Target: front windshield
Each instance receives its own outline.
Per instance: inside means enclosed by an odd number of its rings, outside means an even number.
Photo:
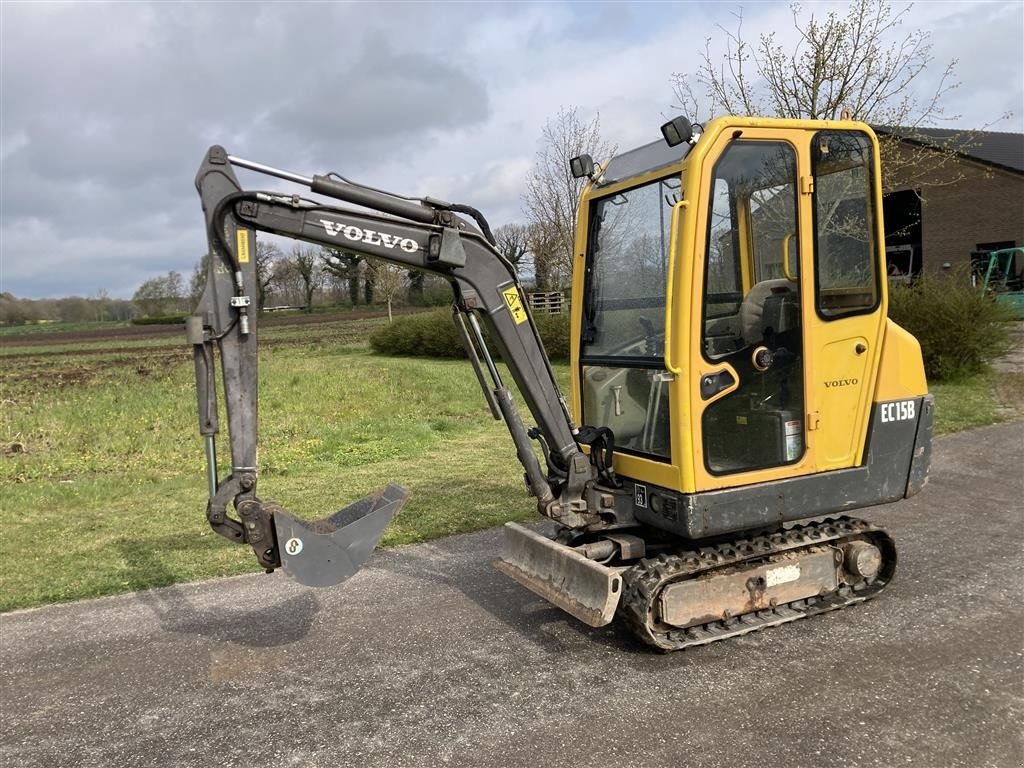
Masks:
[[[680,176],[674,176],[596,200],[592,205],[585,291],[582,354],[586,357],[624,357],[661,358],[663,354],[666,285],[672,208],[679,198],[681,183]]]

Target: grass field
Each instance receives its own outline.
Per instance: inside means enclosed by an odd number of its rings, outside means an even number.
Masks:
[[[0,347],[0,449],[0,610],[120,592],[257,569],[248,548],[229,544],[206,526],[202,444],[197,433],[191,351],[175,337],[46,342],[45,336]],[[502,425],[490,419],[469,366],[459,361],[385,358],[368,353],[365,336],[384,319],[324,319],[266,327],[261,338],[261,411],[260,496],[278,500],[299,516],[316,518],[395,480],[411,489],[410,501],[385,534],[385,547],[534,517],[534,506],[523,485],[513,448]],[[966,383],[935,385],[939,433],[998,421],[1019,412],[1024,385],[1019,374],[990,375]],[[993,391],[1016,405],[1001,409]],[[567,368],[557,365],[556,372],[565,383]]]
[[[0,339],[12,337],[34,336],[40,334],[62,333],[72,331],[92,330],[105,332],[117,327],[126,327],[131,324],[127,322],[82,321],[80,322],[46,322],[18,325],[0,326]]]
[[[215,536],[206,525],[202,446],[197,430],[191,354],[185,344],[159,339],[11,347],[2,349],[2,464],[0,468],[0,606],[2,610],[256,570],[250,551]],[[533,510],[503,426],[490,419],[471,370],[462,362],[383,358],[370,354],[364,344],[369,330],[385,320],[375,319],[266,328],[261,341],[261,497],[276,499],[300,516],[314,519],[394,480],[410,488],[410,500],[383,538],[386,547],[530,517]]]

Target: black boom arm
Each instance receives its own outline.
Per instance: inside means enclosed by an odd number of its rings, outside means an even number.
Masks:
[[[560,393],[512,265],[493,248],[485,220],[473,209],[432,200],[414,201],[325,176],[304,177],[231,157],[220,146],[210,148],[195,179],[206,217],[210,254],[206,288],[186,328],[195,358],[200,430],[206,441],[210,501],[207,514],[212,527],[227,538],[250,543],[262,565],[271,569],[281,564],[282,554],[278,544],[283,508],[256,498],[257,388],[257,317],[250,300],[257,295],[255,236],[257,230],[382,259],[392,263],[442,276],[453,288],[455,321],[494,417],[505,421],[541,513],[571,528],[603,527],[600,509],[612,506],[595,487],[601,477],[579,445],[582,440]],[[294,181],[320,193],[379,212],[356,211],[281,193],[241,190],[234,173],[233,165]],[[218,478],[215,439],[218,430],[213,347],[219,348],[226,401],[232,470],[228,478]],[[484,342],[481,323],[487,327],[539,430],[528,432]],[[530,437],[541,438],[548,472],[541,471]],[[239,520],[227,516],[228,504],[233,501]],[[470,213],[477,227],[458,214]]]

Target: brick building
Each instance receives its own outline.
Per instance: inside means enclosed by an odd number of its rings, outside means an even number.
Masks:
[[[899,143],[883,151],[884,213],[890,273],[912,274],[968,270],[972,253],[1024,245],[1024,134],[911,128],[874,127],[881,139],[896,138]]]

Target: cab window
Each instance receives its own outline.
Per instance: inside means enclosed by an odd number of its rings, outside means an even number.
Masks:
[[[816,286],[816,310],[823,319],[832,319],[874,311],[879,302],[878,269],[872,170],[872,144],[864,133],[853,131],[823,131],[816,134],[812,142],[812,169],[814,176],[814,193],[813,197]]]
[[[791,144],[776,141],[734,140],[727,145],[713,168],[706,250],[703,313],[702,352],[708,361],[730,365],[738,378],[735,389],[705,406],[702,421],[705,466],[711,474],[724,474],[794,463],[803,456],[803,351],[799,275],[796,152]]]
[[[592,204],[584,289],[580,366],[583,422],[606,427],[613,431],[616,450],[662,461],[670,460],[670,410],[668,386],[673,377],[664,369],[665,307],[670,229],[673,206],[677,202],[682,179],[678,176],[661,179],[598,199]]]

